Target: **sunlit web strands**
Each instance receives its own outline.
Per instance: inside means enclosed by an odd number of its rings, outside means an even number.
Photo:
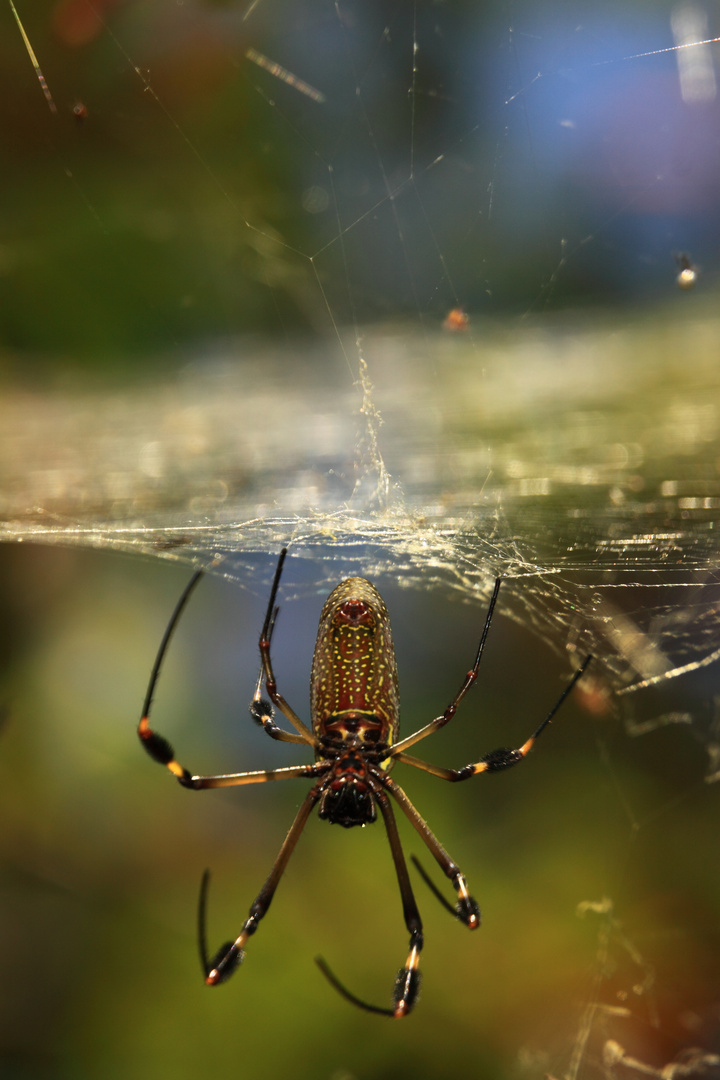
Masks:
[[[57,113],[57,109],[52,96],[38,62],[33,49],[27,36],[14,4],[13,0],[9,0],[10,6],[18,26],[29,56],[51,112]]]
[[[600,66],[604,64],[617,63],[623,61],[633,60],[678,51],[685,49],[698,47],[720,42],[720,37],[716,37],[711,39],[706,39],[694,42],[686,42],[663,48],[635,54],[620,58],[620,60],[616,59],[601,61],[591,66]]]
[[[246,52],[246,57],[260,67],[295,89],[321,104],[326,101],[325,95],[304,81],[298,78],[279,64],[271,60],[253,48],[249,48]]]

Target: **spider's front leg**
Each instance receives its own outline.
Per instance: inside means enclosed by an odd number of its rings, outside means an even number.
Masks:
[[[262,684],[265,670],[261,667],[255,692],[249,707],[250,714],[254,721],[272,738],[277,741],[308,745],[308,737],[303,734],[286,731],[278,726],[274,719],[274,712],[272,704],[262,697]],[[314,746],[314,741],[309,744]]]
[[[153,730],[150,725],[149,713],[153,689],[159,667],[157,661],[142,714],[137,730],[142,746],[151,758],[168,769],[182,786],[195,790],[243,785],[290,778],[314,777],[318,775],[316,766],[312,764],[265,770],[244,771],[232,774],[204,775],[193,774],[176,759],[173,746],[166,738]],[[277,729],[282,734],[273,736],[288,741],[306,743],[305,739]]]
[[[192,577],[179,599],[165,631],[153,666],[137,731],[142,745],[151,758],[168,769],[182,786],[194,789],[225,787],[291,777],[316,775],[311,765],[287,769],[245,771],[240,773],[204,776],[193,774],[177,760],[173,746],[166,738],[152,729],[150,722],[150,713],[160,672],[170,641],[191,593],[203,575],[203,571],[197,571]],[[270,672],[272,687],[276,687],[269,657],[270,640],[277,612],[275,601],[286,550],[281,553],[275,573],[270,599],[260,640],[260,648],[263,664],[250,710],[254,719],[276,740],[316,746],[318,741],[276,692],[273,700],[283,707],[283,712],[291,719],[295,717],[298,733],[284,731],[274,723],[272,705],[261,697],[262,676]]]
[[[250,707],[251,715],[271,736],[282,741],[301,742],[318,748],[318,741],[308,727],[300,718],[278,690],[271,659],[270,649],[272,636],[279,609],[276,605],[276,598],[288,548],[283,548],[278,559],[265,618],[259,641],[259,648],[261,659],[261,672],[253,701]],[[263,676],[268,696],[273,706],[279,710],[298,732],[297,736],[281,731],[272,718],[272,708],[267,701],[261,699],[260,692]]]
[[[589,665],[593,658],[590,654],[575,673],[543,721],[528,739],[518,748],[502,747],[490,752],[477,762],[471,763],[459,769],[450,769],[436,766],[396,749],[390,755],[400,761],[445,780],[453,782],[463,781],[481,773],[501,771],[517,764],[525,758],[538,738],[549,724]]]

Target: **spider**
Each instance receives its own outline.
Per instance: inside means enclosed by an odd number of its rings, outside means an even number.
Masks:
[[[367,1011],[398,1018],[408,1015],[417,1000],[420,984],[419,959],[423,944],[423,928],[400,841],[391,801],[397,803],[457,892],[457,903],[452,907],[413,857],[421,876],[442,904],[471,930],[480,926],[480,909],[468,890],[466,878],[389,772],[397,761],[451,782],[463,781],[479,774],[507,769],[523,760],[592,660],[587,657],[536,731],[518,749],[500,748],[459,769],[442,768],[408,754],[410,748],[448,723],[475,681],[502,581],[496,580],[474,662],[445,712],[398,742],[399,704],[397,669],[388,612],[378,591],[368,580],[357,577],[344,580],[332,590],[322,609],[311,674],[311,728],[306,725],[278,690],[271,658],[271,640],[278,612],[276,600],[287,549],[281,550],[259,641],[261,670],[249,713],[274,740],[307,745],[315,752],[314,764],[209,776],[194,775],[178,762],[170,742],[150,728],[149,714],[163,658],[180,615],[203,571],[196,572],[181,595],[165,632],[150,677],[138,733],[144,749],[156,761],[168,768],[182,786],[196,790],[266,782],[288,778],[305,778],[313,781],[282,845],[266,881],[251,906],[238,936],[209,957],[206,946],[205,915],[209,873],[203,874],[199,907],[200,955],[207,985],[223,983],[244,960],[246,944],[267,912],[285,868],[313,809],[317,806],[320,818],[347,828],[374,823],[379,809],[386,830],[399,886],[405,923],[410,936],[407,960],[396,976],[391,1009],[371,1004],[350,993],[320,956],[315,960],[325,976],[346,1000]],[[274,708],[296,729],[290,732],[274,723]],[[269,701],[261,697],[263,679]]]

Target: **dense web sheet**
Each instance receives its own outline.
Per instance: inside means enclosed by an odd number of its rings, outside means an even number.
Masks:
[[[698,346],[692,379],[684,382],[687,341],[710,327],[666,324],[649,371],[633,359],[642,352],[641,335],[608,327],[568,328],[562,321],[550,329],[501,332],[487,327],[481,349],[464,344],[405,333],[364,335],[363,347],[378,368],[377,384],[372,386],[364,359],[359,380],[344,390],[307,374],[288,383],[275,357],[253,346],[253,368],[238,367],[235,357],[191,365],[171,384],[128,394],[25,402],[9,396],[2,407],[7,491],[4,531],[7,537],[90,544],[190,560],[205,566],[220,558],[220,572],[243,579],[243,552],[274,551],[284,544],[318,561],[318,592],[337,578],[339,559],[374,577],[397,579],[409,585],[441,584],[470,596],[486,592],[497,573],[507,579],[504,596],[508,609],[556,648],[570,650],[570,662],[591,651],[616,689],[650,686],[717,659],[716,482],[708,473],[708,462],[720,458],[718,419],[706,395],[715,370],[711,351]]]
[[[355,573],[417,590],[435,588],[481,603],[502,574],[502,609],[566,659],[568,672],[593,653],[584,702],[592,713],[619,712],[629,736],[649,736],[673,724],[704,750],[697,787],[720,779],[720,728],[718,719],[720,454],[717,293],[719,208],[716,11],[693,3],[644,5],[494,5],[483,13],[476,4],[121,3],[81,0],[54,7],[54,36],[22,5],[17,9],[34,50],[30,64],[9,9],[1,45],[10,95],[23,88],[22,117],[4,112],[8,132],[31,123],[41,175],[25,203],[21,168],[10,191],[20,218],[61,197],[76,242],[48,223],[49,237],[9,238],[0,255],[8,287],[0,304],[10,372],[0,400],[0,535],[4,540],[92,546],[193,564],[260,590],[273,562],[257,578],[258,553],[274,555],[282,545],[311,568],[284,603]],[[598,925],[592,987],[581,1007],[577,1035],[556,1070],[565,1077],[717,1077],[716,1018],[698,1015],[667,1040],[668,1061],[643,1060],[638,1028],[659,1026],[654,970],[608,898],[582,898],[577,913]],[[115,349],[144,359],[106,382],[84,368],[82,356]],[[59,357],[69,374],[29,378],[10,349]],[[107,185],[92,162],[99,149],[129,170]],[[520,1061],[529,1075],[555,1075],[556,1063],[541,1056]],[[127,195],[128,176],[150,183],[137,205]],[[646,822],[628,810],[628,833],[642,836]],[[131,294],[133,315],[112,304],[124,288]],[[678,703],[660,695],[677,679]],[[700,687],[682,696],[693,673]]]

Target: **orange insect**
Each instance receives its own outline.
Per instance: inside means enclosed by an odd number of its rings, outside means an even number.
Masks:
[[[451,332],[462,332],[468,329],[469,321],[469,317],[460,307],[451,309],[442,324],[444,330]]]

